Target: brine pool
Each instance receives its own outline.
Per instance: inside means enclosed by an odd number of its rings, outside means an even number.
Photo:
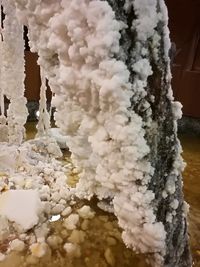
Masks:
[[[51,223],[51,234],[62,240],[55,245],[53,243],[51,248],[45,256],[39,260],[39,259],[30,255],[25,255],[17,253],[12,253],[5,261],[0,263],[0,267],[17,267],[21,266],[50,267],[110,267],[145,267],[149,266],[145,262],[145,255],[136,255],[130,250],[125,247],[122,241],[120,229],[118,227],[116,218],[112,215],[104,212],[97,207],[96,199],[89,203],[79,201],[73,207],[74,213],[79,208],[86,204],[91,206],[92,210],[95,211],[95,216],[87,220],[80,220],[78,230],[81,234],[78,239],[74,236],[72,236],[72,233],[63,228],[63,223],[61,219]],[[185,199],[190,205],[190,213],[189,218],[190,226],[190,238],[194,264],[195,267],[200,267],[200,137],[186,136],[182,136],[180,137],[184,152],[183,151],[183,156],[187,164],[187,166],[184,172],[184,187]],[[69,258],[63,251],[63,243],[73,239],[75,238],[79,249],[75,256]],[[35,134],[35,124],[29,123],[27,126],[28,139],[33,138]],[[77,177],[76,173],[72,173],[69,180],[72,186],[75,182],[76,184]],[[67,153],[65,159],[66,163],[69,159]]]

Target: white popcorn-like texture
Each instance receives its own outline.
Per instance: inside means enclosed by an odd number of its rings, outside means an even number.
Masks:
[[[7,255],[13,251],[19,252],[30,249],[32,256],[40,258],[48,253],[48,247],[45,241],[48,239],[51,223],[61,219],[61,213],[65,216],[69,215],[72,210],[70,206],[71,196],[74,195],[74,190],[67,185],[67,180],[66,171],[70,172],[70,165],[67,170],[61,162],[54,159],[63,155],[55,141],[48,137],[43,138],[32,140],[25,142],[20,145],[9,145],[4,143],[0,143],[0,198],[0,238],[2,243],[11,238],[12,242],[10,242],[5,254]],[[73,218],[71,218],[71,224],[76,223]],[[79,214],[73,214],[78,218]],[[6,258],[2,255],[2,261]],[[70,224],[70,218],[67,223]],[[13,234],[15,238],[13,241]]]
[[[164,253],[165,247],[165,233],[164,226],[156,220],[151,202],[154,198],[154,194],[147,187],[154,169],[145,157],[149,152],[149,148],[145,140],[145,133],[142,118],[130,109],[132,96],[138,100],[146,95],[147,78],[153,73],[149,61],[144,58],[147,52],[143,47],[143,43],[147,38],[155,36],[153,46],[156,55],[158,47],[157,42],[158,36],[155,29],[161,18],[156,10],[157,0],[145,1],[135,0],[134,5],[138,18],[133,26],[137,32],[138,50],[135,52],[142,56],[132,65],[138,78],[133,85],[129,82],[130,74],[125,63],[113,57],[120,52],[120,31],[126,28],[125,24],[115,19],[115,13],[106,1],[72,0],[45,1],[19,0],[11,0],[16,4],[18,17],[22,22],[28,26],[31,50],[39,53],[39,63],[44,71],[54,94],[53,104],[57,110],[55,115],[56,123],[67,137],[67,144],[72,154],[73,163],[81,170],[79,183],[76,188],[76,193],[79,197],[90,198],[95,194],[100,199],[113,198],[114,211],[119,220],[119,224],[124,230],[123,237],[126,245],[142,252],[153,252]],[[130,6],[127,0],[126,9]]]
[[[66,149],[67,147],[67,137],[63,135],[60,133],[60,129],[58,128],[53,128],[49,129],[48,135],[53,137],[57,142],[60,148],[62,149]]]
[[[23,25],[17,20],[16,15],[16,10],[14,6],[8,1],[2,0],[3,10],[5,14],[5,19],[3,23],[3,27],[2,34],[3,41],[0,46],[1,50],[1,62],[0,66],[1,70],[1,77],[0,75],[1,83],[1,89],[3,94],[1,97],[1,106],[3,106],[3,95],[5,95],[10,101],[9,107],[7,111],[8,135],[8,139],[10,143],[20,144],[23,140],[25,133],[24,125],[26,121],[28,113],[26,106],[26,99],[24,96],[24,80],[25,76],[24,71],[24,48],[23,29]]]
[[[66,169],[61,165],[63,164],[54,158],[62,155],[55,141],[45,138],[43,139],[36,139],[23,143],[20,147],[16,145],[9,146],[4,143],[0,145],[1,156],[0,157],[0,168],[1,172],[0,189],[1,192],[6,191],[0,195],[2,202],[1,209],[3,213],[7,211],[6,204],[13,210],[16,204],[16,217],[18,212],[22,212],[25,217],[29,214],[27,211],[29,203],[29,196],[32,201],[33,206],[30,207],[30,212],[36,212],[37,201],[37,194],[42,203],[42,205],[47,215],[47,219],[54,215],[54,209],[59,209],[59,214],[66,209],[66,204],[72,194],[67,184]],[[38,209],[42,208],[39,200]],[[16,198],[20,203],[14,201]],[[51,144],[51,149],[48,148]]]
[[[18,239],[13,239],[15,240],[11,241],[10,246],[11,250],[17,251],[20,252],[24,250],[25,248],[25,243],[22,241]]]

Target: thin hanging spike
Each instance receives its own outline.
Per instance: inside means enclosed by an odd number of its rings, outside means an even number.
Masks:
[[[2,65],[1,63],[0,70],[0,100],[1,112],[1,116],[4,116],[5,107],[4,106],[4,91],[3,89],[1,79],[2,81]],[[2,31],[2,9],[1,11],[2,5],[2,1],[0,1],[0,62],[2,62],[2,54],[3,50],[2,52],[3,47],[2,44],[3,40]]]
[[[47,110],[46,101],[47,103],[46,94],[47,87],[46,84],[46,78],[44,72],[42,68],[40,68],[41,83],[40,94],[39,111],[39,119],[37,127],[37,132],[38,130],[37,136],[42,136],[47,135],[50,128],[50,115]]]

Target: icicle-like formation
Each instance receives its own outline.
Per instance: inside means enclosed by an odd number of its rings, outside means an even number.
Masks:
[[[25,132],[24,125],[26,121],[28,113],[26,106],[26,100],[24,96],[24,80],[25,76],[24,71],[24,48],[23,31],[23,27],[21,23],[17,20],[16,15],[16,10],[14,6],[10,2],[6,0],[2,0],[3,9],[6,16],[5,16],[3,32],[3,41],[2,43],[3,49],[1,65],[2,65],[1,81],[2,87],[6,96],[10,101],[9,107],[7,111],[8,132],[9,142],[12,143],[20,144],[24,137]]]
[[[0,66],[0,106],[1,110],[0,121],[0,142],[7,142],[8,140],[8,127],[6,124],[7,121],[4,112],[5,112],[4,97],[4,88],[2,82],[2,68],[3,66],[2,62],[3,46],[3,40],[2,23],[2,16],[1,9],[2,1],[0,1],[0,63],[1,61]]]
[[[2,64],[0,64],[0,102],[1,112],[1,116],[5,115],[4,114],[4,105],[3,96],[4,98],[3,94],[3,90],[1,80],[2,80],[1,76],[2,78]],[[2,19],[1,6],[2,2],[1,4],[2,1],[0,0],[0,62],[2,62],[2,40],[3,42],[2,35]]]
[[[1,112],[1,116],[4,116],[4,108],[5,110],[4,103],[4,94],[2,84],[1,82],[2,78],[2,63],[1,63],[0,68],[0,102]],[[2,29],[2,16],[1,9],[2,1],[0,1],[0,62],[3,62],[2,61],[2,57],[3,49],[2,44],[3,40]]]
[[[41,67],[40,70],[41,83],[40,94],[39,111],[39,119],[37,127],[38,134],[37,132],[38,137],[41,136],[47,135],[50,128],[50,116],[47,110],[46,95],[47,86],[46,85],[46,78],[42,69]]]

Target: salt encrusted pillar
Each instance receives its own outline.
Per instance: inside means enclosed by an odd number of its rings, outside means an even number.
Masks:
[[[164,260],[161,266],[174,267],[187,267],[192,266],[190,251],[188,242],[187,223],[187,204],[184,202],[182,190],[182,173],[184,166],[181,156],[181,147],[177,135],[177,119],[181,118],[180,104],[173,101],[171,86],[170,60],[168,55],[170,47],[169,33],[167,24],[168,20],[167,9],[163,0],[133,0],[119,1],[110,0],[106,1],[112,6],[118,20],[122,20],[128,26],[125,30],[121,32],[121,54],[118,55],[126,64],[130,72],[130,80],[132,84],[132,89],[134,93],[131,99],[131,107],[143,120],[143,128],[145,131],[145,139],[150,149],[146,157],[154,168],[147,185],[148,190],[154,193],[154,198],[151,202],[157,221],[163,224],[166,232]],[[124,239],[131,244],[131,235],[135,235],[130,227],[124,234]],[[123,217],[119,215],[122,227],[127,227]],[[118,197],[114,197],[114,206],[119,204]],[[119,205],[123,209],[127,204]],[[123,202],[127,198],[121,198]],[[143,181],[138,181],[139,185]],[[131,209],[128,205],[128,210]],[[129,204],[132,205],[130,200]]]
[[[42,69],[41,67],[40,70],[41,84],[40,93],[39,110],[39,120],[37,126],[37,136],[43,136],[48,134],[50,127],[50,116],[47,110],[47,105],[46,92],[47,88],[46,83],[46,78]]]
[[[44,0],[40,1],[32,0],[9,0],[17,3],[18,17],[28,26],[31,49],[39,54],[39,62],[43,69],[55,96],[54,101],[57,111],[55,116],[57,124],[68,138],[68,145],[72,153],[72,160],[80,169],[80,180],[76,188],[77,196],[81,197],[90,198],[94,195],[101,199],[109,200],[123,230],[123,239],[127,246],[137,251],[155,256],[152,266],[177,267],[191,267],[191,261],[188,240],[186,216],[186,205],[183,200],[181,174],[183,166],[180,154],[181,149],[177,137],[177,119],[180,115],[180,105],[173,102],[170,85],[171,80],[170,67],[168,53],[170,45],[167,27],[167,12],[163,0],[109,0],[105,1],[95,0]]]
[[[14,6],[10,2],[6,0],[2,0],[3,10],[5,14],[5,18],[3,26],[3,40],[2,44],[3,48],[2,59],[1,64],[2,68],[1,82],[4,93],[10,102],[7,112],[8,134],[8,138],[10,143],[20,144],[24,138],[25,132],[24,125],[26,121],[28,113],[26,106],[26,100],[24,96],[24,80],[25,76],[24,71],[24,50],[23,29],[23,25],[17,20],[16,15],[16,10]]]
[[[5,112],[4,97],[4,88],[2,82],[2,70],[3,66],[2,62],[3,46],[3,41],[2,24],[2,12],[1,14],[2,1],[0,1],[0,106],[1,110],[0,121],[0,142],[7,142],[8,140],[8,127],[6,124],[7,121],[4,112]]]
[[[1,116],[4,116],[4,95],[2,86],[1,82],[2,78],[1,79],[2,75],[2,64],[0,64],[0,102],[1,112]],[[2,62],[2,57],[3,49],[2,44],[3,40],[2,29],[2,14],[1,10],[2,4],[1,6],[2,2],[1,0],[0,1],[0,62]]]

